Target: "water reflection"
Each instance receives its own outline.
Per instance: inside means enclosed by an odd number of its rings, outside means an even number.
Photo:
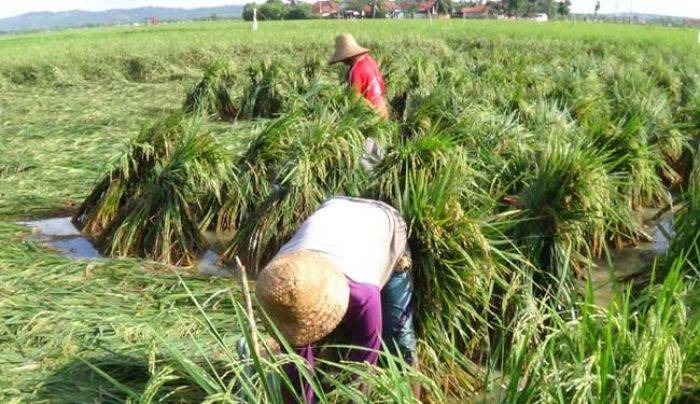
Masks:
[[[20,222],[17,223],[29,227],[32,231],[32,238],[47,247],[58,252],[64,256],[74,259],[93,260],[103,258],[93,244],[78,231],[72,223],[70,217],[62,217]],[[235,275],[235,270],[218,265],[219,255],[214,251],[208,249],[197,262],[196,267],[197,272],[203,275],[219,277],[230,277]],[[226,235],[220,236],[216,245],[223,245]]]

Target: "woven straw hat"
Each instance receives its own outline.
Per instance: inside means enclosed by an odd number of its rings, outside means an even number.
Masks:
[[[340,34],[335,39],[335,52],[329,59],[330,64],[336,63],[342,61],[351,57],[363,54],[369,52],[369,49],[359,46],[354,38],[351,34]]]
[[[332,261],[321,253],[304,250],[300,250],[282,255],[274,259],[260,272],[256,286],[256,294],[263,307],[270,316],[276,326],[292,346],[302,346],[318,341],[332,332],[341,321],[347,310],[349,302],[349,287],[347,279]]]

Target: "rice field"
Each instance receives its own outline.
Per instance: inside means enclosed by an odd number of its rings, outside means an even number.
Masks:
[[[279,402],[280,365],[299,358],[268,354],[241,361],[236,349],[241,337],[250,338],[238,283],[231,279],[200,276],[192,266],[209,246],[205,233],[231,234],[220,250],[222,263],[229,265],[239,256],[253,275],[324,198],[338,194],[384,199],[399,209],[410,225],[417,298],[420,367],[415,370],[385,351],[381,369],[328,361],[317,375],[307,375],[322,402],[415,402],[410,385],[418,383],[429,402],[689,402],[700,395],[700,225],[700,50],[696,31],[676,28],[577,23],[394,20],[265,22],[256,33],[244,22],[216,22],[74,30],[0,37],[0,379],[2,402],[242,402]],[[392,118],[382,122],[343,87],[345,67],[325,65],[335,34],[350,32],[372,51],[384,70]],[[107,259],[73,260],[41,245],[19,221],[68,215]],[[646,257],[631,279],[616,259],[652,239],[652,219],[675,211],[667,250]],[[360,163],[364,138],[374,138],[386,152],[370,173]],[[613,293],[601,303],[592,279],[604,277]],[[259,330],[275,334],[263,313],[256,311]],[[359,375],[369,396],[364,398],[353,375]]]

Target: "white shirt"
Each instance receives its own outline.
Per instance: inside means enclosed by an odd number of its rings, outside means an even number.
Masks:
[[[290,252],[301,250],[309,250],[324,253],[332,260],[347,277],[356,282],[373,284],[381,288],[387,281],[398,259],[403,255],[406,245],[406,225],[398,213],[390,206],[377,201],[356,198],[334,197],[326,202],[304,222],[289,242],[282,246],[277,256]]]

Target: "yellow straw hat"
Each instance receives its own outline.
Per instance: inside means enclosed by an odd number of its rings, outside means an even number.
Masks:
[[[292,346],[302,346],[318,341],[332,332],[339,324],[347,311],[349,300],[349,287],[348,280],[332,261],[322,253],[304,250],[285,254],[272,260],[259,274],[256,286],[256,294],[263,307],[281,333]]]
[[[351,34],[340,34],[335,39],[335,52],[329,59],[330,64],[336,63],[342,61],[351,57],[363,54],[369,52],[369,49],[359,46],[354,38]]]

